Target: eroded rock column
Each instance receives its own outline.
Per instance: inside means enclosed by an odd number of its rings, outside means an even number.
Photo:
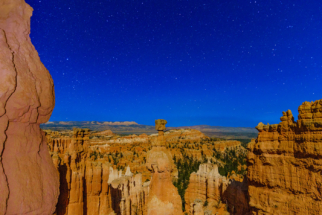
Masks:
[[[182,202],[177,190],[172,183],[171,178],[171,173],[174,168],[173,160],[170,152],[165,148],[164,132],[167,121],[159,119],[155,121],[156,129],[159,133],[158,137],[155,142],[152,143],[152,149],[148,152],[147,157],[147,161],[146,165],[149,170],[152,174],[152,179],[150,185],[150,190],[147,205],[147,215],[177,215],[182,214]]]
[[[32,8],[22,0],[1,0],[0,3],[0,215],[8,214],[52,214],[55,210],[55,206],[58,198],[59,190],[59,181],[57,172],[49,154],[44,133],[40,129],[39,124],[47,122],[51,115],[54,105],[54,90],[53,81],[49,73],[40,60],[37,52],[31,42],[29,37],[30,31],[30,18],[32,14]]]
[[[248,173],[249,187],[248,187],[250,199],[249,203],[252,214],[322,214],[322,178],[321,174],[322,166],[322,99],[314,102],[304,102],[299,108],[298,122],[294,121],[293,113],[289,110],[283,113],[280,124],[266,125],[259,123],[257,127],[259,133],[257,139],[248,144]]]

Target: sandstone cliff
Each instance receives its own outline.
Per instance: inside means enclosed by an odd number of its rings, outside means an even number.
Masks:
[[[322,197],[322,179],[321,175],[322,165],[322,149],[321,145],[322,137],[322,100],[314,102],[304,102],[299,108],[298,122],[295,122],[291,111],[283,112],[280,124],[268,125],[261,123],[256,127],[259,132],[257,139],[252,141],[248,147],[248,169],[250,204],[252,214],[322,214],[322,205],[321,201]]]
[[[40,129],[39,124],[47,122],[51,115],[54,105],[54,88],[52,79],[49,73],[40,60],[37,52],[31,42],[29,37],[30,29],[30,18],[32,14],[32,8],[22,0],[2,0],[0,3],[0,215],[7,214],[53,214],[59,193],[59,183],[58,176],[48,152],[45,135]]]

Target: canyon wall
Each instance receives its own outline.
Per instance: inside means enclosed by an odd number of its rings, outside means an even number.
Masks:
[[[0,3],[0,215],[7,214],[51,214],[55,211],[55,207],[59,192],[59,183],[58,176],[49,154],[45,136],[38,124],[48,122],[54,107],[54,88],[53,81],[48,71],[41,62],[37,52],[32,44],[29,36],[30,32],[30,18],[32,14],[32,8],[22,0],[2,0]]]
[[[291,111],[283,112],[280,124],[266,125],[261,123],[256,127],[259,132],[257,139],[252,141],[248,146],[248,169],[250,205],[252,214],[322,214],[322,178],[321,174],[322,166],[322,100],[313,102],[305,102],[298,108],[299,114],[297,123],[295,122]]]

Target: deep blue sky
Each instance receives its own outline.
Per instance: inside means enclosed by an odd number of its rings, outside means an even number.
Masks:
[[[285,1],[255,0],[161,0],[138,1],[122,0],[92,0],[88,1],[74,0],[25,0],[35,9],[31,21],[31,38],[43,62],[52,75],[55,85],[56,105],[50,121],[135,121],[141,124],[153,124],[155,119],[160,118],[168,119],[168,126],[178,126],[203,124],[227,126],[256,126],[259,121],[274,123],[278,123],[283,110],[291,109],[294,115],[298,115],[297,108],[302,102],[321,99],[322,53],[322,15],[321,2],[316,0],[291,0]]]

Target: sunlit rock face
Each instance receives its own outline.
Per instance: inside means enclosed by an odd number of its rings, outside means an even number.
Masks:
[[[164,133],[166,121],[164,120],[156,120],[156,130],[158,130],[159,134],[156,140],[152,144],[152,149],[148,152],[147,157],[147,161],[146,165],[148,170],[152,172],[152,177],[147,205],[147,215],[177,215],[182,214],[182,201],[178,193],[178,191],[172,183],[171,173],[174,168],[174,164],[171,153],[167,150],[165,146]]]
[[[149,186],[150,182],[146,182],[142,184],[142,174],[133,175],[128,167],[125,175],[120,175],[112,181],[110,186],[112,202],[113,209],[116,214],[134,215],[137,214],[146,214],[146,204],[149,193]]]
[[[90,158],[90,152],[88,145],[90,131],[87,129],[74,129],[72,137],[60,137],[51,138],[47,132],[48,143],[54,164],[60,177],[60,194],[56,209],[55,214],[60,215],[74,215],[93,214],[98,215],[113,214],[111,195],[108,182],[110,174],[110,163],[100,160],[92,161]]]
[[[259,132],[257,139],[252,141],[248,147],[248,169],[250,204],[252,214],[322,214],[322,205],[321,201],[322,197],[322,178],[321,174],[322,166],[322,100],[312,102],[304,102],[299,108],[298,122],[295,122],[291,111],[283,112],[280,124],[268,125],[261,123],[256,127]]]
[[[142,174],[133,174],[128,166],[124,172],[118,169],[108,161],[107,157],[94,157],[97,151],[93,151],[89,145],[89,135],[90,133],[88,129],[74,129],[72,136],[61,136],[57,132],[46,131],[47,138],[51,156],[60,177],[60,195],[54,215],[101,215],[124,214],[130,215],[135,214],[146,214],[146,204],[149,191],[149,182],[142,183]]]
[[[247,186],[246,177],[244,180],[240,180],[237,175],[232,175],[228,178],[219,174],[217,165],[210,163],[204,163],[199,166],[199,170],[191,174],[188,187],[185,194],[185,210],[189,215],[210,214],[224,215],[229,213],[239,215],[243,215],[247,214],[249,210],[248,205]]]
[[[203,206],[207,200],[207,202],[211,208],[215,208],[214,206],[218,204],[221,199],[222,194],[226,189],[228,184],[228,180],[224,177],[219,174],[217,165],[210,163],[200,164],[198,171],[191,174],[190,177],[189,185],[186,191],[185,196],[185,208],[189,215],[194,215],[204,213],[204,208]]]
[[[59,193],[59,182],[57,173],[49,154],[44,133],[40,129],[39,124],[47,122],[51,115],[54,105],[54,90],[53,81],[50,74],[41,62],[37,52],[32,44],[29,36],[30,32],[30,18],[32,14],[32,8],[22,0],[1,0],[0,3],[0,214],[51,214],[55,211],[55,207]]]

